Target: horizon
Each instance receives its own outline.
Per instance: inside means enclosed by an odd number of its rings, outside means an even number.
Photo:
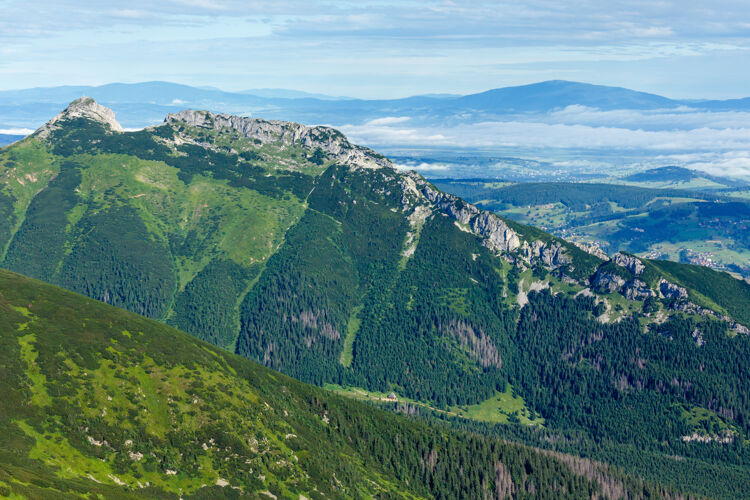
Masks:
[[[716,99],[705,97],[683,98],[617,85],[601,84],[583,81],[555,79],[551,79],[506,86],[482,89],[469,93],[452,93],[424,92],[417,94],[407,94],[388,98],[366,97],[359,97],[351,95],[334,95],[311,91],[303,88],[281,87],[244,88],[237,90],[228,90],[217,85],[193,85],[181,82],[164,80],[122,81],[115,81],[99,84],[68,84],[28,87],[24,88],[0,89],[0,93],[73,88],[97,89],[117,85],[127,86],[134,85],[161,84],[187,87],[198,90],[211,91],[241,95],[251,95],[264,98],[260,93],[267,92],[286,92],[304,94],[299,97],[269,97],[269,99],[292,99],[301,98],[333,100],[359,100],[363,101],[398,100],[416,97],[441,98],[463,97],[473,95],[481,94],[497,90],[532,87],[545,84],[556,83],[562,83],[622,90],[662,97],[670,100],[690,102],[735,100],[750,98],[750,89],[747,93],[722,99]],[[259,92],[259,94],[252,94],[252,92]],[[90,97],[84,95],[80,97]]]
[[[510,2],[457,2],[417,0],[410,2],[297,2],[169,0],[155,7],[145,1],[115,2],[104,8],[92,1],[63,2],[3,0],[5,18],[0,20],[1,70],[4,76],[0,90],[67,85],[101,85],[111,82],[171,81],[197,87],[215,86],[230,92],[261,88],[298,89],[306,92],[363,99],[386,99],[425,94],[471,94],[485,90],[552,80],[564,80],[634,89],[678,99],[727,99],[747,96],[743,83],[750,74],[746,64],[750,43],[746,27],[750,22],[750,13],[728,0],[705,9],[703,2],[646,4],[634,9],[628,1],[578,6],[552,5],[538,0],[519,6]],[[63,23],[57,12],[63,7],[67,14]]]
[[[428,106],[434,114],[425,114],[407,100],[369,109],[365,100],[341,101],[309,100],[303,105],[291,100],[268,97],[254,103],[237,104],[219,94],[190,94],[195,87],[179,83],[152,81],[134,92],[121,82],[110,84],[123,86],[101,92],[96,87],[84,88],[79,92],[40,89],[26,96],[10,94],[5,97],[11,111],[0,125],[0,134],[26,136],[53,117],[75,98],[87,96],[112,109],[125,130],[131,131],[162,122],[167,113],[188,109],[206,109],[214,112],[331,126],[345,134],[352,142],[393,154],[404,148],[412,149],[411,157],[419,148],[478,151],[492,151],[496,154],[547,161],[564,170],[586,172],[613,165],[627,170],[673,164],[718,175],[729,175],[750,179],[750,153],[748,146],[750,112],[744,100],[715,108],[716,104],[674,100],[655,94],[646,95],[623,87],[596,88],[587,83],[562,81],[571,85],[543,85],[560,81],[534,82],[528,92],[508,92],[484,96],[464,104],[464,112],[441,106],[447,100],[435,98],[433,106]],[[425,172],[444,171],[446,162],[442,160],[428,164],[418,161],[412,165]],[[493,108],[499,102],[512,102],[525,94],[535,98],[517,100],[522,109]],[[12,107],[24,107],[23,101],[39,101],[13,118]],[[637,105],[640,100],[649,104],[644,107]]]

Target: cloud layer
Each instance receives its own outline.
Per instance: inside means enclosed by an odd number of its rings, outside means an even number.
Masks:
[[[500,151],[507,150],[534,151],[553,160],[556,154],[550,154],[549,150],[578,152],[603,158],[620,154],[650,162],[679,164],[721,175],[742,176],[750,177],[750,112],[707,112],[686,108],[648,111],[628,110],[605,111],[579,106],[571,106],[562,110],[535,115],[513,116],[506,119],[469,124],[459,124],[437,127],[421,127],[389,117],[372,120],[362,125],[346,125],[339,128],[354,141],[376,147],[405,147],[414,148],[427,147],[453,149],[469,148]],[[445,168],[443,164],[431,165],[413,165],[416,169],[431,173]],[[574,165],[557,162],[561,168],[596,168],[596,164],[586,165],[579,163]]]

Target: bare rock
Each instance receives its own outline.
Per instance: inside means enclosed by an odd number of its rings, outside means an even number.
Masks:
[[[187,110],[174,114],[168,114],[165,123],[185,123],[191,126],[218,130],[226,128],[235,130],[245,137],[255,139],[263,143],[301,144],[305,148],[312,150],[319,148],[324,152],[338,161],[351,166],[366,168],[392,167],[391,162],[381,155],[369,149],[351,144],[342,133],[332,128],[320,126],[312,127],[296,123],[273,120],[268,121],[261,119],[224,114],[216,114],[206,111]]]
[[[37,132],[41,138],[46,138],[53,131],[59,128],[60,123],[78,118],[84,118],[95,121],[104,125],[114,132],[122,132],[123,129],[116,119],[115,114],[112,110],[99,104],[93,99],[89,97],[82,97],[71,102],[66,109],[44,125]]]
[[[626,268],[632,273],[637,276],[641,274],[645,270],[645,266],[641,260],[634,256],[629,255],[618,252],[613,256],[613,260],[616,264]]]
[[[623,295],[630,300],[644,300],[657,294],[654,291],[650,289],[646,283],[638,279],[634,279],[626,283],[623,290]]]
[[[521,245],[520,238],[504,221],[492,213],[481,210],[455,196],[439,191],[425,182],[421,189],[426,198],[437,206],[442,211],[461,223],[469,227],[473,233],[483,238],[485,247],[497,252],[509,252],[518,249]]]
[[[544,265],[545,267],[554,269],[571,263],[571,259],[567,254],[565,249],[561,244],[556,242],[550,243],[546,243],[539,240],[535,240],[530,244],[524,242],[522,249],[525,258],[530,261],[536,260]]]
[[[589,244],[577,242],[573,242],[578,248],[589,254],[599,258],[605,261],[609,261],[610,257],[596,244]]]
[[[591,287],[595,292],[602,293],[607,293],[618,292],[623,288],[626,283],[625,279],[619,275],[599,269],[592,280]]]
[[[658,284],[659,293],[662,298],[667,298],[677,300],[683,300],[688,298],[688,293],[686,289],[668,281],[662,278]]]

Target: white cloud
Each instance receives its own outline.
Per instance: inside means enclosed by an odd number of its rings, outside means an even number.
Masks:
[[[671,94],[682,86],[682,95],[712,92],[725,95],[740,93],[749,70],[741,68],[750,44],[750,11],[741,0],[715,0],[709,8],[699,2],[658,1],[652,2],[626,0],[571,2],[490,0],[442,2],[437,0],[340,2],[329,0],[221,0],[109,1],[106,9],[93,0],[3,0],[0,21],[0,44],[5,58],[0,61],[6,88],[25,88],[39,85],[155,79],[174,80],[201,85],[242,88],[249,82],[262,80],[261,86],[291,87],[305,81],[306,90],[349,95],[391,96],[433,92],[465,92],[552,78],[562,78],[622,84]],[[734,78],[714,78],[719,65]],[[661,63],[678,60],[677,72]],[[11,74],[9,67],[20,68]]]
[[[424,162],[418,163],[414,162],[412,163],[406,162],[408,163],[397,163],[393,165],[400,170],[416,170],[420,172],[446,172],[454,168],[452,165],[440,163],[428,163]]]
[[[21,136],[21,135],[25,136],[30,134],[34,132],[34,130],[26,128],[13,128],[9,129],[0,129],[0,134],[11,135],[17,135]]]
[[[594,108],[578,105],[572,105],[565,108],[535,117],[526,117],[530,120],[552,123],[579,124],[593,126],[604,126],[636,129],[657,130],[672,130],[676,129],[687,130],[698,128],[743,128],[750,127],[750,111],[729,111],[711,112],[683,106],[678,108],[649,110],[636,110],[628,109],[604,111]]]
[[[488,148],[511,147],[547,148],[614,149],[644,149],[656,151],[706,151],[745,150],[750,148],[750,126],[739,128],[717,128],[703,127],[685,130],[654,130],[632,129],[613,126],[594,126],[577,124],[545,123],[522,121],[489,121],[480,123],[459,125],[444,128],[430,127],[401,128],[396,126],[372,125],[347,125],[339,128],[357,143],[380,146],[442,146]]]
[[[386,117],[370,120],[365,124],[369,126],[390,125],[405,122],[410,120],[411,118],[407,116],[402,116],[400,117]]]
[[[544,157],[551,157],[550,166],[563,171],[595,171],[603,164],[608,164],[617,156],[648,165],[675,164],[704,171],[716,175],[750,177],[750,113],[708,113],[687,109],[650,112],[632,111],[602,112],[578,106],[567,108],[557,116],[594,116],[581,121],[605,122],[605,118],[614,122],[638,123],[637,120],[672,123],[683,118],[683,123],[668,129],[649,130],[611,126],[512,120],[465,124],[443,127],[401,127],[398,122],[388,125],[380,124],[348,125],[340,128],[355,142],[374,147],[407,147],[474,148],[495,151],[533,151]],[[430,173],[448,171],[452,166],[445,164],[420,164],[413,163],[398,166]],[[702,121],[722,125],[736,125],[724,127],[699,126],[692,128],[688,126]],[[561,150],[564,156],[569,158],[559,158]]]
[[[750,178],[750,151],[730,151],[718,153],[713,152],[705,153],[691,153],[671,155],[664,158],[694,169],[704,171],[710,174],[719,176],[740,177]]]

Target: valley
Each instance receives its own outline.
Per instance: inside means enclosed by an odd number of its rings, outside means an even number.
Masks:
[[[272,369],[308,383],[333,389],[339,397],[285,378],[285,385],[367,414],[377,405],[435,423],[438,427],[418,427],[417,434],[474,431],[461,439],[508,439],[547,450],[534,456],[578,455],[612,464],[624,476],[666,495],[669,490],[727,499],[747,490],[750,413],[747,360],[750,355],[750,284],[709,268],[646,258],[643,249],[614,247],[626,240],[613,237],[610,255],[536,228],[568,222],[625,215],[619,223],[647,215],[655,226],[643,235],[660,234],[658,222],[679,216],[673,210],[721,210],[732,202],[713,192],[609,185],[587,192],[584,184],[518,184],[460,180],[431,182],[415,172],[403,172],[381,153],[353,144],[335,129],[190,110],[168,115],[162,124],[137,131],[123,131],[112,111],[85,97],[76,101],[29,137],[0,150],[0,235],[3,267],[161,322],[148,321],[39,283],[50,297],[59,292],[74,303],[145,323],[137,328],[97,323],[91,330],[74,322],[66,330],[97,336],[95,354],[74,355],[82,346],[69,346],[73,364],[38,349],[42,330],[26,331],[19,322],[37,312],[22,299],[8,302],[17,315],[5,332],[22,332],[17,362],[25,365],[23,395],[36,406],[57,411],[60,404],[104,425],[114,421],[100,412],[109,393],[119,413],[141,425],[136,432],[165,439],[174,421],[197,433],[225,408],[239,408],[238,420],[226,422],[251,434],[254,428],[244,411],[274,394],[268,405],[291,404]],[[413,464],[384,464],[393,440],[369,439],[392,425],[426,425],[383,412],[340,423],[347,449],[322,449],[307,462],[293,460],[280,435],[300,436],[315,419],[293,405],[286,413],[303,412],[298,426],[288,431],[284,419],[275,420],[271,455],[260,483],[232,468],[241,488],[288,496],[317,489],[342,496],[375,494],[372,485],[417,496],[441,496],[429,486],[445,480],[421,476],[426,470],[447,472],[464,451],[450,449],[444,469],[416,466],[435,459],[415,455]],[[88,474],[103,483],[151,484],[170,494],[201,491],[203,483],[231,482],[221,467],[211,476],[206,455],[175,438],[156,457],[163,474],[189,450],[202,469],[167,479],[112,455],[112,468],[95,468],[56,438],[78,431],[53,420],[16,425],[19,441],[40,443],[27,457],[49,464],[78,463],[59,478],[76,482]],[[140,347],[139,327],[177,336],[172,326],[195,336]],[[215,395],[212,417],[190,409],[187,399],[201,393],[200,381]],[[263,390],[235,379],[239,365],[269,383]],[[51,366],[59,366],[75,380],[50,391]],[[490,480],[479,472],[490,461],[471,465],[471,487],[489,488]],[[70,311],[46,316],[86,323],[97,316]],[[328,472],[312,471],[325,455],[340,457]],[[716,214],[729,224],[743,214],[734,206]],[[310,434],[306,445],[338,436]],[[90,370],[105,387],[85,384]],[[499,215],[531,203],[542,208]],[[110,393],[118,383],[132,401]],[[209,363],[203,351],[217,354],[219,365]],[[228,460],[251,460],[255,455],[234,454]],[[688,217],[699,228],[705,214]],[[323,480],[335,471],[340,485]],[[217,349],[227,350],[265,366],[260,366]],[[89,392],[72,395],[76,383]],[[53,342],[74,342],[68,333]],[[369,421],[385,427],[363,429]],[[163,395],[180,396],[174,404]]]

